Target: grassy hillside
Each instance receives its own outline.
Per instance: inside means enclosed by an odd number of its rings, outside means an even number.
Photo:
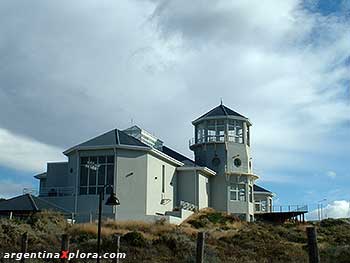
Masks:
[[[103,223],[102,234],[103,240],[102,251],[115,252],[115,246],[113,242],[113,234],[121,234],[121,252],[127,253],[127,259],[120,262],[194,262],[196,238],[198,231],[206,231],[206,262],[308,262],[305,229],[307,225],[287,223],[282,225],[274,225],[267,223],[250,223],[242,222],[234,217],[210,210],[205,210],[194,215],[180,226],[169,225],[163,222],[149,223],[133,221],[121,222],[108,221]],[[96,250],[96,243],[97,229],[96,224],[78,224],[71,226],[65,223],[63,218],[56,214],[45,213],[35,215],[30,219],[21,221],[4,219],[0,220],[0,252],[20,251],[20,237],[23,232],[28,232],[29,238],[29,251],[49,251],[56,252],[60,251],[60,237],[64,232],[70,235],[71,251],[78,249],[85,252],[92,252]],[[350,222],[346,220],[338,220],[328,219],[316,224],[322,262],[350,262]],[[80,259],[79,262],[87,262]]]

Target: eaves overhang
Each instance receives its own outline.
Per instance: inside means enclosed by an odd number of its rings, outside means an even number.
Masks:
[[[131,150],[132,150],[149,152],[155,154],[158,158],[162,158],[178,166],[182,166],[185,164],[169,156],[154,148],[146,146],[138,146],[128,145],[118,144],[116,145],[95,146],[76,146],[69,149],[62,153],[67,156],[71,153],[75,151],[97,150],[120,149]]]
[[[207,167],[199,166],[181,166],[183,167],[178,167],[177,170],[180,171],[200,171],[208,175],[212,176],[216,175],[216,172],[212,170]]]

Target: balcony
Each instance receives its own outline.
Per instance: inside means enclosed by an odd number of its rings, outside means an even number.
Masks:
[[[196,138],[191,138],[189,141],[189,147],[191,147],[198,144],[207,143],[222,143],[226,142],[243,143],[243,141],[242,137],[238,136],[219,135],[215,135],[217,136],[207,136],[199,138],[196,141]]]

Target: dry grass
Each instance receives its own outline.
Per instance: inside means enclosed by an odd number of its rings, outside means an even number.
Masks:
[[[242,222],[231,216],[224,213],[219,213],[211,209],[204,209],[193,215],[185,222],[178,226],[173,225],[163,222],[149,223],[141,221],[105,221],[102,225],[102,249],[109,252],[116,248],[112,234],[118,234],[122,236],[121,243],[121,250],[131,256],[124,262],[189,262],[194,260],[196,236],[199,231],[207,232],[206,245],[206,257],[208,262],[307,262],[306,237],[306,227],[310,224],[302,224],[288,223],[280,225],[276,225],[265,223],[250,223]],[[89,251],[96,249],[97,223],[85,224],[67,225],[63,218],[52,214],[39,214],[29,220],[23,221],[0,219],[0,251],[8,251],[10,246],[15,252],[20,249],[20,240],[22,232],[28,232],[30,243],[30,249],[34,251],[49,250],[56,251],[60,246],[60,240],[61,234],[67,231],[71,238],[71,248]],[[350,254],[350,222],[346,220],[332,220],[328,219],[314,224],[317,228],[319,246],[322,262],[349,262]]]

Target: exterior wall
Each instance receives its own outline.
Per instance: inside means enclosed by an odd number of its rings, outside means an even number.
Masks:
[[[59,162],[57,163],[48,163],[47,166],[47,172],[46,187],[64,187],[68,186],[68,163],[66,162]]]
[[[175,203],[176,195],[176,188],[177,184],[176,179],[176,167],[150,154],[147,154],[147,190],[146,215],[155,215],[156,213],[163,214],[167,211],[172,211],[174,207]],[[165,170],[165,190],[162,194],[162,168],[164,164]]]
[[[115,182],[116,184],[116,194],[119,199],[121,204],[116,209],[116,219],[125,220],[141,220],[146,214],[146,207],[147,169],[147,153],[145,152],[117,149],[117,173]]]
[[[195,178],[196,172],[194,171],[178,171],[177,174],[177,183],[178,181],[177,188],[177,202],[176,204],[179,208],[181,200],[192,204],[197,205],[195,191],[196,193],[196,187]]]
[[[180,202],[183,201],[196,205],[200,209],[204,208],[209,206],[209,184],[208,177],[198,171],[195,170],[191,171],[178,171],[177,176],[177,196],[178,196],[176,205],[180,207]]]
[[[205,208],[209,206],[209,178],[205,175],[201,173],[199,173],[197,174],[198,182],[198,208],[200,209]]]
[[[210,193],[209,206],[213,208],[218,211],[227,212],[228,208],[227,190],[228,188],[226,178],[226,176],[220,174],[209,178],[210,188]]]

